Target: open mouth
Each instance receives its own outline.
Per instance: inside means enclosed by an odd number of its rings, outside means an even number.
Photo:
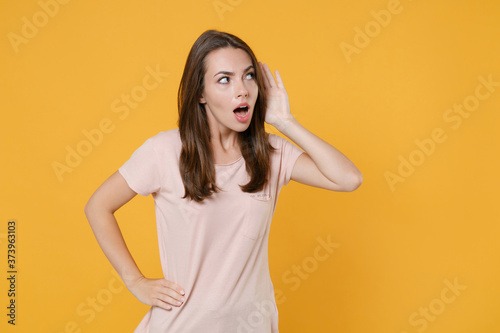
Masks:
[[[248,107],[249,106],[240,106],[233,111],[237,117],[243,118],[248,115],[249,110]]]

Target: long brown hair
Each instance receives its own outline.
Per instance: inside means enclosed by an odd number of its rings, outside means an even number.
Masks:
[[[178,92],[178,104],[179,118],[178,123],[182,147],[179,166],[185,190],[184,197],[200,202],[220,190],[215,183],[215,170],[213,156],[210,144],[210,133],[205,106],[199,102],[204,89],[204,76],[206,72],[206,56],[212,51],[222,48],[230,47],[244,50],[250,57],[256,73],[255,77],[258,87],[258,94],[251,122],[247,130],[239,133],[238,137],[241,150],[250,179],[249,183],[240,186],[243,192],[255,192],[261,190],[266,183],[270,167],[269,155],[274,148],[270,145],[264,125],[266,102],[261,70],[253,52],[247,44],[239,38],[231,34],[208,29],[196,40],[189,53],[181,80]]]

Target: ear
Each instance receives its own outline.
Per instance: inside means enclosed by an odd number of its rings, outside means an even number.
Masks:
[[[199,100],[199,103],[204,104],[206,104],[206,101],[204,97],[202,95]]]

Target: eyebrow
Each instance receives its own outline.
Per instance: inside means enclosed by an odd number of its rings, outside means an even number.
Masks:
[[[214,77],[220,74],[222,74],[230,76],[234,76],[235,74],[234,72],[224,71],[221,71],[217,72],[214,76]],[[243,71],[246,72],[252,68],[254,68],[254,66],[252,65],[249,66]]]

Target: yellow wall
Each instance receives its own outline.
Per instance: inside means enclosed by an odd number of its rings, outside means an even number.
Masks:
[[[213,28],[235,33],[249,43],[258,57],[280,71],[289,94],[294,116],[305,126],[343,151],[363,171],[364,183],[355,193],[335,193],[291,183],[282,193],[270,235],[270,265],[280,310],[280,330],[287,333],[300,332],[412,333],[417,332],[500,332],[498,305],[500,294],[498,189],[500,109],[500,2],[489,0],[266,1],[262,0],[146,1],[85,1],[25,0],[0,3],[1,59],[1,152],[0,231],[2,276],[7,276],[8,221],[16,220],[16,327],[7,324],[8,280],[0,278],[1,332],[131,332],[148,309],[122,286],[94,239],[83,212],[85,202],[101,182],[114,171],[149,137],[176,126],[176,92],[186,57],[194,40],[206,29]],[[143,272],[152,278],[161,276],[152,199],[138,197],[117,213],[127,244]],[[143,81],[151,71],[159,71],[153,88],[145,90]],[[122,102],[122,95],[136,95],[133,107]],[[316,249],[324,243],[330,243],[329,252]],[[86,156],[73,156],[72,149]]]

